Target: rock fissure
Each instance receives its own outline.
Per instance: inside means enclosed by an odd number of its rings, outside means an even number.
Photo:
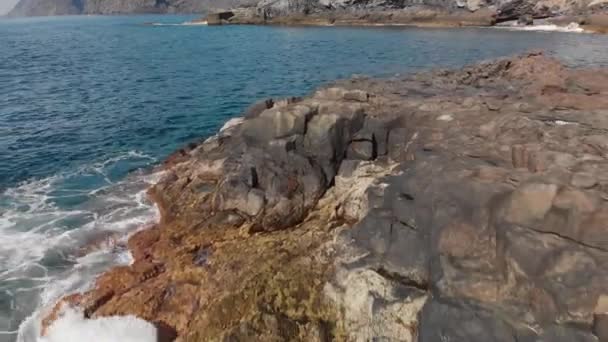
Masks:
[[[544,234],[556,237],[567,241],[574,244],[603,253],[608,253],[608,249],[603,248],[592,245],[581,241],[576,239],[569,236],[564,235],[557,232],[540,230],[536,228],[528,226],[519,226],[522,228],[527,229],[539,234]]]
[[[418,231],[418,227],[414,224],[404,221],[400,220],[399,223],[410,229],[414,231]]]
[[[383,268],[378,268],[376,271],[379,275],[389,280],[400,284],[406,287],[410,287],[425,292],[430,292],[429,284],[405,277],[396,273],[390,272]]]

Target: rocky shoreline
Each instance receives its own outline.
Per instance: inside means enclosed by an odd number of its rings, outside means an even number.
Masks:
[[[199,19],[195,20],[189,24],[223,25],[228,24],[278,25],[351,26],[479,27],[486,27],[511,23],[523,26],[533,25],[539,22],[546,22],[556,27],[558,31],[568,31],[567,27],[576,25],[576,29],[570,31],[579,32],[579,25],[584,32],[608,33],[608,0],[574,0],[570,1],[548,0],[450,0],[444,1],[430,0],[264,0],[126,0],[21,0],[8,15],[9,17],[26,16],[97,14],[107,15],[128,14],[165,13],[206,14]]]
[[[209,14],[200,19],[191,22],[192,24],[201,23],[208,25],[274,25],[297,26],[407,26],[425,28],[481,27],[524,28],[534,29],[537,24],[553,26],[555,31],[582,32],[608,34],[608,15],[594,15],[562,16],[547,18],[537,21],[530,19],[524,23],[520,22],[524,19],[506,21],[498,23],[494,13],[486,11],[478,13],[462,12],[451,13],[443,12],[425,11],[421,13],[415,12],[402,12],[380,11],[376,13],[365,12],[361,14],[336,14],[300,15],[291,15],[265,20],[260,17],[243,12],[237,9]]]
[[[608,0],[574,0],[570,1],[556,0],[213,0],[20,0],[8,16],[28,16],[92,14],[114,15],[118,14],[171,13],[205,14],[202,18],[194,22],[205,22],[211,25],[228,24],[317,25],[365,25],[441,27],[491,26],[511,21],[524,25],[532,25],[537,20],[548,20],[555,25],[565,27],[572,23],[582,26],[586,32],[608,33]]]
[[[163,217],[157,225],[134,235],[128,242],[135,261],[131,266],[114,268],[100,277],[89,292],[65,297],[42,323],[46,332],[66,303],[80,307],[88,318],[131,314],[157,324],[161,341],[468,341],[520,341],[575,342],[608,341],[608,70],[569,69],[539,52],[453,70],[441,70],[389,79],[359,78],[337,82],[304,98],[263,101],[250,107],[240,119],[232,119],[217,135],[176,152],[165,162],[166,176],[149,191]]]
[[[220,10],[212,11],[200,19],[192,22],[204,22],[209,25],[293,25],[316,26],[404,26],[427,27],[466,27],[515,26],[521,27],[532,26],[538,23],[547,24],[563,29],[570,26],[580,27],[584,32],[601,33],[608,33],[608,18],[603,3],[585,5],[581,3],[565,5],[548,4],[541,2],[528,2],[523,0],[505,1],[495,5],[479,2],[445,4],[440,6],[431,4],[402,4],[367,2],[357,4],[336,0],[317,1],[303,0],[281,0],[269,1],[265,0],[252,5],[238,6],[229,10]]]
[[[258,14],[258,10],[238,8],[232,10],[209,14],[203,19],[210,25],[240,24],[259,25],[299,25],[322,26],[402,26],[435,27],[484,26],[491,26],[495,24],[496,20],[493,14],[487,11],[481,11],[477,13],[473,13],[466,11],[452,12],[430,9],[388,10],[374,10],[323,12],[312,14],[289,14],[274,16],[266,16]]]

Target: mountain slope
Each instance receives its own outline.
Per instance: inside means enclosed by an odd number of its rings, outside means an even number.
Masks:
[[[8,15],[11,16],[36,16],[59,15],[84,14],[118,14],[141,13],[199,13],[204,12],[209,9],[231,7],[243,2],[236,0],[123,0],[21,0],[16,6]]]
[[[15,7],[9,12],[8,16],[36,16],[59,15],[63,15],[78,14],[82,13],[83,8],[81,0],[20,0]]]

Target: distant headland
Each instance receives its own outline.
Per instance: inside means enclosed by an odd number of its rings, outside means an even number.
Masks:
[[[174,13],[205,14],[202,18],[195,22],[206,22],[210,24],[267,24],[290,25],[380,25],[436,27],[489,26],[499,25],[510,26],[515,25],[524,26],[536,24],[565,29],[568,25],[577,31],[579,26],[586,31],[608,33],[608,0],[576,0],[567,2],[552,0],[451,0],[447,1],[427,0],[396,0],[378,1],[366,0],[362,1],[348,0],[221,0],[217,1],[203,0],[130,0],[125,1],[111,0],[21,0],[7,16],[39,16],[92,14],[111,15],[115,14]]]

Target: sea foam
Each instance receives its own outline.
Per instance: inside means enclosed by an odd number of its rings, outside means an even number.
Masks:
[[[114,316],[91,319],[86,319],[81,311],[71,308],[67,308],[59,318],[49,326],[46,336],[39,339],[38,342],[82,342],[86,341],[95,342],[157,342],[157,331],[154,325],[142,319],[132,316]]]
[[[152,23],[149,25],[156,26],[206,26],[208,25],[207,21],[193,21],[193,22],[173,23]]]
[[[513,30],[530,31],[562,32],[567,33],[569,32],[574,33],[585,33],[584,29],[580,27],[580,25],[576,23],[571,23],[566,26],[560,26],[552,24],[533,25],[527,26],[511,26],[506,28]]]
[[[46,311],[64,295],[87,290],[98,275],[112,266],[130,264],[133,260],[125,245],[129,236],[138,230],[146,228],[158,220],[159,212],[155,205],[146,198],[146,190],[162,176],[162,172],[135,171],[119,181],[112,173],[114,168],[123,162],[153,163],[155,159],[135,152],[129,152],[74,171],[24,183],[0,193],[0,236],[5,243],[0,246],[0,280],[5,286],[6,298],[15,309],[1,313],[7,315],[10,323],[0,328],[0,334],[16,335],[18,342],[38,342],[41,321]],[[90,185],[80,181],[84,178],[97,180]],[[74,315],[66,317],[74,321]]]

